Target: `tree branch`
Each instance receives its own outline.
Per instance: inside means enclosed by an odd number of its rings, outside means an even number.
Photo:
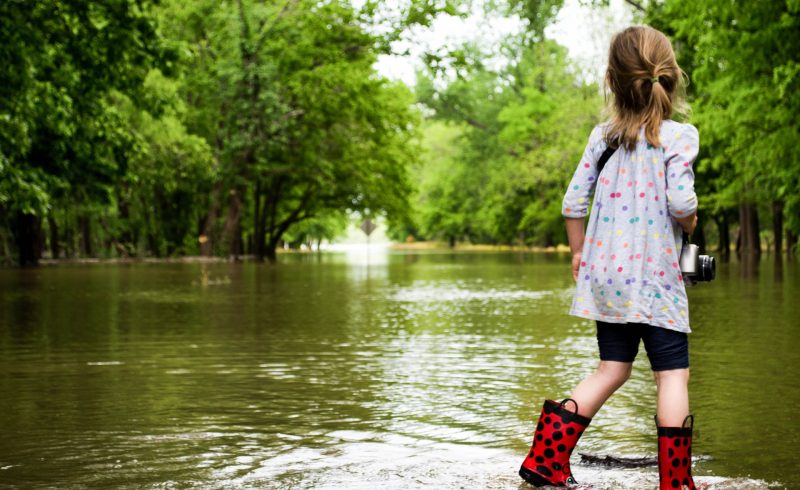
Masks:
[[[311,189],[309,187],[303,195],[297,207],[290,212],[289,216],[280,222],[274,231],[270,229],[270,243],[276,243],[280,237],[288,228],[292,224],[298,221],[298,217],[301,211],[306,211],[305,207],[311,196]],[[302,219],[304,219],[310,215],[307,211]]]
[[[290,5],[296,3],[296,0],[287,0],[281,9],[275,17],[269,26],[262,27],[255,42],[255,50],[258,51],[262,47],[264,42],[276,25],[278,20],[283,17]]]
[[[642,12],[646,12],[646,9],[640,4],[632,0],[625,0],[625,2]]]

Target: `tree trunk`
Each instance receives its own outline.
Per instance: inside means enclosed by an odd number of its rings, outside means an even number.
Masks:
[[[270,199],[266,199],[263,208],[261,204],[262,199],[261,194],[261,183],[257,181],[254,193],[254,254],[256,261],[263,262],[265,256],[266,248],[265,228],[266,226],[266,202]]]
[[[81,235],[80,250],[82,255],[86,257],[92,256],[91,225],[89,217],[84,215],[79,218],[79,226]]]
[[[257,186],[256,191],[257,197],[261,192],[266,192],[256,221],[256,235],[255,239],[256,247],[256,261],[263,261],[265,257],[269,259],[268,254],[267,235],[272,236],[280,225],[277,221],[277,209],[280,202],[284,183],[284,178],[279,176],[271,181],[268,186]],[[260,196],[257,200],[261,200]]]
[[[214,184],[211,194],[208,211],[202,225],[200,243],[200,253],[202,256],[209,257],[213,254],[213,249],[215,241],[215,227],[216,219],[219,214],[219,198],[222,184],[218,182]]]
[[[156,236],[152,233],[148,233],[147,236],[148,247],[152,256],[157,258],[161,256],[160,249],[158,245],[158,240]]]
[[[692,235],[692,242],[698,246],[701,254],[707,254],[707,245],[706,238],[702,224],[699,221],[698,224]]]
[[[48,225],[50,233],[50,246],[52,259],[59,259],[60,253],[58,230],[57,222],[51,212],[48,216]]]
[[[276,264],[277,260],[277,251],[276,253],[277,245],[277,241],[273,241],[271,240],[266,246],[265,252],[265,256],[269,264]]]
[[[229,191],[228,209],[224,229],[224,234],[230,259],[235,261],[239,259],[240,242],[240,228],[242,201],[242,189],[236,188]]]
[[[74,215],[68,208],[65,212],[65,216],[63,232],[64,252],[65,258],[73,258],[77,255],[76,250],[75,225]]]
[[[794,255],[797,241],[797,236],[790,230],[786,230],[786,251],[788,259],[792,259]]]
[[[544,246],[546,247],[550,247],[555,245],[555,243],[553,235],[548,231],[546,231],[544,235]]]
[[[112,244],[117,239],[117,250],[120,255],[126,257],[130,255],[129,251],[135,253],[136,251],[137,241],[132,229],[130,221],[130,205],[126,198],[128,191],[128,184],[123,183],[121,188],[117,189],[117,204],[119,212],[119,217],[123,224],[123,229],[118,238],[112,240]]]
[[[758,216],[756,206],[752,203],[744,202],[739,205],[740,224],[739,237],[739,246],[738,251],[740,255],[759,255],[761,251],[760,246]]]
[[[40,233],[40,220],[36,215],[25,213],[17,212],[13,233],[15,237],[18,250],[20,266],[36,266],[41,256],[40,241],[39,237]]]
[[[718,231],[719,235],[719,252],[721,255],[721,261],[727,262],[730,257],[730,235],[728,213],[724,211],[717,220]]]
[[[776,256],[780,256],[782,252],[783,224],[783,211],[784,205],[782,201],[773,201],[772,205],[773,219],[774,249]]]

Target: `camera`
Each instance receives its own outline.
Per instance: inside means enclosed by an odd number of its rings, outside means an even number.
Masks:
[[[716,270],[714,257],[707,255],[700,255],[698,246],[694,244],[689,243],[688,237],[684,232],[684,241],[679,261],[680,269],[687,284],[691,284],[697,282],[707,282],[714,279]]]

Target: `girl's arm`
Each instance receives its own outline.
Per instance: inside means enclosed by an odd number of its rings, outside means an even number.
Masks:
[[[572,271],[573,279],[577,280],[580,264],[582,257],[582,251],[584,240],[584,218],[572,218],[566,217],[566,228],[570,249],[572,253]]]
[[[692,124],[685,124],[678,132],[666,152],[665,161],[667,192],[667,201],[669,214],[674,218],[687,233],[691,233],[694,229],[698,204],[696,194],[694,190],[694,178],[693,165],[699,151],[699,137],[697,129]]]
[[[588,209],[598,176],[597,161],[599,157],[598,150],[600,141],[602,137],[602,132],[599,127],[595,127],[590,136],[586,147],[563,198],[562,205],[562,214],[566,220],[566,226],[569,244],[572,255],[572,266],[573,278],[577,279],[578,270],[580,266],[584,237],[584,218],[588,213]]]

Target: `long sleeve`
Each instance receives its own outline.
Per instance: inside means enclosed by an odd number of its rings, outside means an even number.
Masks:
[[[689,215],[697,209],[698,203],[696,194],[694,190],[694,178],[693,165],[699,151],[699,135],[697,130],[693,125],[685,124],[678,131],[667,149],[665,156],[668,210],[671,216],[679,218]]]
[[[602,131],[598,125],[592,132],[582,157],[573,175],[562,201],[562,216],[569,218],[581,218],[587,215],[590,199],[594,190],[598,174],[597,163],[599,158],[598,147],[602,137]]]

